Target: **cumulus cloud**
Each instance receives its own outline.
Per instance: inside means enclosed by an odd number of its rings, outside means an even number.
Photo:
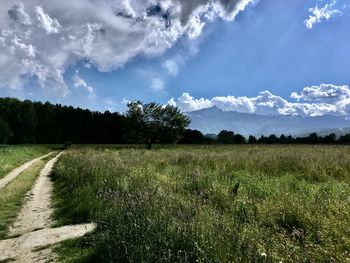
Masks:
[[[298,102],[289,101],[266,90],[261,92],[255,97],[245,97],[225,96],[215,97],[211,99],[207,99],[203,98],[197,99],[193,97],[188,93],[183,93],[177,100],[173,98],[169,100],[168,104],[179,107],[182,111],[187,112],[213,107],[216,107],[224,111],[234,111],[242,113],[253,113],[261,115],[282,115],[305,116],[321,116],[325,115],[344,116],[350,116],[350,89],[347,85],[339,86],[328,84],[321,84],[320,86],[306,87],[299,93],[293,92],[290,97]]]
[[[167,103],[174,106],[178,106],[181,110],[185,112],[189,112],[212,107],[213,105],[212,101],[204,98],[196,99],[193,97],[188,93],[184,93],[175,101],[174,97]]]
[[[138,55],[152,56],[161,54],[176,43],[181,37],[186,36],[190,39],[195,39],[200,35],[206,23],[217,18],[231,20],[250,3],[254,0],[134,0],[78,0],[74,1],[66,0],[57,1],[27,0],[14,4],[12,0],[2,0],[0,15],[0,69],[2,73],[0,77],[0,86],[15,89],[20,88],[22,83],[25,79],[37,79],[42,88],[61,96],[67,95],[69,91],[63,77],[66,69],[82,60],[102,71],[108,71],[116,69],[122,66]],[[165,63],[166,67],[175,75],[176,69],[173,64]]]
[[[47,34],[55,33],[59,33],[60,29],[61,31],[61,26],[57,20],[56,18],[52,18],[47,14],[46,14],[41,6],[36,6],[35,9],[36,16],[39,22],[40,27],[44,30],[45,30]]]
[[[342,15],[342,13],[336,6],[337,2],[338,1],[334,0],[330,3],[326,4],[322,7],[320,8],[317,4],[316,6],[309,9],[310,14],[308,19],[304,20],[305,25],[309,30],[313,28],[314,24],[320,23],[325,20],[327,21],[333,17],[337,16]]]
[[[349,86],[345,85],[339,85],[339,86],[331,84],[322,84],[318,86],[305,87],[300,93],[293,92],[290,97],[299,101],[304,101],[312,103],[307,105],[317,105],[320,113],[324,112],[329,111],[328,113],[333,113],[337,115],[350,115],[350,91]]]
[[[350,91],[348,86],[346,85],[338,86],[331,84],[322,84],[318,86],[305,87],[302,91],[302,92],[298,94],[299,93],[293,92],[290,97],[299,100],[310,101],[327,102],[325,103],[332,102],[337,102],[345,100],[350,98]]]

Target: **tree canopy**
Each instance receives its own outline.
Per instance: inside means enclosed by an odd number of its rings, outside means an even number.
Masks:
[[[0,144],[4,144],[8,143],[9,138],[12,136],[12,132],[7,122],[6,122],[0,118]]]
[[[166,139],[168,143],[176,143],[180,140],[181,136],[185,129],[190,123],[189,118],[182,113],[178,108],[170,105],[163,105],[153,102],[146,104],[140,101],[136,101],[128,103],[128,110],[126,116],[129,120],[134,132],[133,136],[137,138],[142,138],[148,149],[152,148],[152,144]]]

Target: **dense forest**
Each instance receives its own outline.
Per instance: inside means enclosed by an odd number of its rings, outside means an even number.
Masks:
[[[93,111],[56,104],[36,102],[32,102],[28,100],[22,101],[12,98],[0,98],[0,143],[16,144],[25,143],[32,143],[51,144],[71,142],[78,144],[111,144],[144,143],[144,138],[140,137],[139,129],[145,129],[140,126],[138,121],[133,116],[126,114]],[[222,131],[217,135],[204,135],[199,131],[187,129],[182,130],[179,142],[185,144],[221,143],[226,144],[243,144],[245,143],[256,144],[321,144],[350,143],[350,134],[338,137],[334,133],[323,137],[313,133],[308,136],[300,137],[270,135],[257,138],[253,136],[246,138],[231,131]],[[153,128],[150,132],[157,135],[154,143],[174,143],[173,139],[169,135],[169,131],[165,132],[164,129]]]
[[[127,123],[125,116],[115,113],[106,112],[102,113],[83,109],[51,104],[51,103],[32,102],[27,100],[23,101],[11,98],[0,98],[0,131],[3,135],[3,142],[14,144],[23,143],[63,143],[67,141],[71,141],[75,143],[121,143],[128,142],[125,136]]]

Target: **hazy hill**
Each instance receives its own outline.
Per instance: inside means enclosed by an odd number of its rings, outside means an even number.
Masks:
[[[189,112],[188,115],[192,121],[190,128],[199,130],[204,133],[217,133],[223,130],[230,130],[243,135],[257,135],[255,136],[274,134],[278,135],[282,134],[295,135],[308,134],[306,133],[329,130],[333,132],[350,127],[350,121],[343,118],[332,116],[307,117],[293,116],[272,116],[233,112],[225,112],[215,107]]]

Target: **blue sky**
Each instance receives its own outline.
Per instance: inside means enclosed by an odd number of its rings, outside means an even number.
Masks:
[[[165,103],[169,101],[185,110],[193,110],[216,105],[224,110],[235,110],[245,112],[257,112],[263,105],[269,107],[268,113],[319,115],[325,114],[348,115],[350,100],[350,92],[348,86],[350,82],[350,1],[344,0],[333,1],[275,0],[262,0],[252,3],[241,0],[244,10],[236,14],[237,6],[225,8],[223,14],[217,10],[213,18],[203,18],[204,28],[196,33],[183,30],[176,33],[180,36],[175,39],[167,36],[167,42],[172,41],[170,45],[157,40],[158,34],[145,52],[126,48],[120,48],[120,45],[128,45],[128,41],[123,42],[107,39],[111,43],[105,48],[104,43],[93,46],[94,51],[88,55],[80,55],[79,51],[68,53],[51,51],[52,47],[32,45],[37,53],[47,50],[47,54],[65,61],[60,64],[49,62],[48,70],[54,69],[55,74],[48,73],[44,77],[35,71],[38,67],[13,68],[21,77],[14,77],[5,71],[5,77],[0,78],[0,96],[12,96],[52,102],[99,110],[124,111],[125,102],[136,99]],[[64,31],[68,24],[86,23],[86,21],[65,21],[60,12],[62,5],[51,6],[41,1],[29,1],[17,6],[6,0],[8,8],[6,13],[1,13],[0,29],[3,30],[14,25],[6,21],[13,10],[14,17],[22,19],[21,25],[27,26],[34,24],[32,16],[36,15],[40,22],[49,21],[41,27],[47,32],[34,34],[38,41]],[[137,1],[129,0],[132,10],[138,10]],[[51,80],[51,75],[56,76],[57,68],[62,71],[62,79],[58,77]],[[186,5],[190,12],[197,12],[195,7]],[[141,37],[149,36],[154,31],[146,31]],[[22,43],[31,46],[18,36],[18,43]],[[66,51],[66,46],[60,44],[56,47]],[[21,57],[21,62],[9,60],[9,63],[21,63],[25,60]],[[200,19],[209,11],[205,10],[199,15]],[[4,56],[0,56],[0,65],[9,65],[1,62]],[[196,31],[200,25],[194,23]],[[313,97],[306,95],[313,91]],[[152,9],[155,1],[150,1]],[[107,53],[101,58],[100,53]],[[116,33],[113,38],[120,37]],[[261,93],[267,89],[269,93]],[[118,53],[115,58],[113,52]]]

